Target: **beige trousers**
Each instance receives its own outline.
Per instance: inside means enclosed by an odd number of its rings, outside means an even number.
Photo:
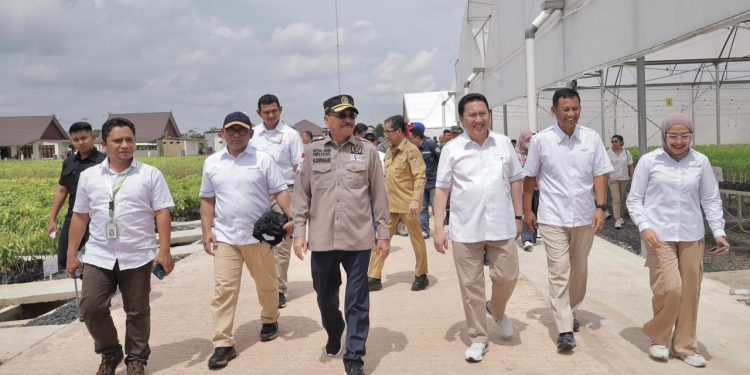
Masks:
[[[698,351],[696,331],[698,307],[703,270],[704,240],[689,242],[665,242],[663,247],[648,251],[646,263],[650,272],[650,282],[653,294],[652,300],[653,318],[643,326],[644,333],[651,338],[654,343],[661,345],[668,345],[671,335],[671,346],[676,353],[683,356],[688,356]],[[641,248],[647,248],[644,243]]]
[[[215,293],[211,305],[215,326],[215,334],[213,338],[214,347],[226,347],[235,345],[232,332],[235,312],[241,284],[242,265],[246,266],[255,282],[259,302],[262,308],[261,319],[263,324],[276,322],[279,316],[278,303],[278,292],[273,252],[267,243],[237,246],[219,242],[214,257]]]
[[[621,218],[625,208],[624,203],[630,188],[631,180],[614,180],[610,178],[608,181],[608,185],[611,193],[612,201],[612,210],[613,216],[615,220]]]
[[[453,255],[459,281],[468,334],[472,343],[482,343],[487,344],[488,340],[487,327],[486,329],[485,286],[483,263],[485,253],[490,261],[489,270],[492,285],[492,292],[490,300],[490,306],[494,316],[498,319],[502,319],[507,303],[513,292],[519,275],[517,247],[514,239],[502,241],[490,241],[475,243],[467,243],[453,242]]]
[[[573,325],[574,313],[578,308],[583,300],[586,293],[588,256],[593,242],[594,231],[590,224],[578,227],[564,227],[542,224],[538,226],[545,245],[547,256],[550,302],[558,333],[573,332]]]
[[[282,242],[273,247],[274,256],[275,260],[277,277],[278,288],[280,293],[287,294],[288,272],[290,262],[291,252],[293,241],[292,237],[285,236]],[[284,214],[279,205],[276,201],[272,199],[271,206],[273,211]],[[287,191],[291,195],[293,191],[292,186],[289,186]]]
[[[390,215],[389,227],[390,237],[392,238],[396,230],[397,225],[400,219],[405,223],[415,255],[416,260],[415,271],[415,276],[422,276],[428,272],[426,246],[424,238],[421,231],[421,223],[418,215],[414,218],[409,218],[408,213],[392,213]],[[385,258],[383,258],[375,251],[371,252],[370,264],[368,272],[368,277],[376,278],[380,279],[382,275],[382,270],[384,266]]]

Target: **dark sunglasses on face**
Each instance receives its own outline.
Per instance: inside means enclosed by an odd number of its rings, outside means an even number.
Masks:
[[[336,117],[342,120],[347,119],[356,120],[357,116],[357,114],[356,113],[348,112],[341,112],[335,113],[337,112],[335,112],[329,113],[329,117],[330,116]]]
[[[248,134],[250,130],[251,129],[243,128],[237,128],[231,127],[225,129],[225,132],[230,136],[237,134],[240,136],[244,136]]]

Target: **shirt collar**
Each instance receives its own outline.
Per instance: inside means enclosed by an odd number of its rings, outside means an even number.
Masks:
[[[224,159],[222,158],[238,159],[244,155],[250,155],[250,154],[255,152],[255,149],[249,144],[248,144],[243,152],[236,158],[230,153],[229,152],[227,147],[224,147],[221,151],[221,153],[220,158]]]
[[[406,142],[408,142],[408,141],[405,137],[399,144],[394,146],[392,143],[389,147],[393,148],[398,149],[399,152],[403,151],[406,146]]]
[[[341,145],[343,147],[345,144],[350,143],[357,145],[362,145],[362,142],[352,135]],[[324,145],[326,145],[330,143],[332,146],[336,147],[335,141],[334,143],[330,134],[325,138]]]
[[[74,159],[79,161],[90,160],[95,161],[99,153],[100,153],[95,147],[89,154],[86,158],[81,158],[80,156],[80,152],[76,152],[74,158]]]
[[[494,131],[489,131],[488,136],[483,145],[478,144],[478,143],[471,139],[467,132],[462,133],[456,140],[461,140],[462,143],[465,148],[468,144],[472,144],[476,145],[481,148],[485,145],[490,145],[486,142],[495,142],[495,138],[493,132]]]
[[[100,164],[101,171],[104,173],[108,173],[110,172],[112,173],[109,167],[109,157],[107,156]],[[138,170],[140,167],[140,162],[137,161],[134,156],[130,166],[122,172],[120,173],[125,173],[130,171],[133,170]]]
[[[266,127],[265,123],[261,122],[259,133],[266,133],[264,132],[272,133],[277,131],[280,132],[282,131],[285,124],[282,120],[279,120],[279,121],[276,127],[272,130],[268,130]]]
[[[558,139],[558,143],[562,142],[568,135],[564,132],[562,130],[559,125],[560,124],[556,122],[553,128],[553,130]],[[575,138],[579,140],[581,139],[580,136],[580,127],[577,123],[576,125],[573,133],[570,137],[571,139]]]

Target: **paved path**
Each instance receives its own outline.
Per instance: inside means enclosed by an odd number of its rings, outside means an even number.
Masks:
[[[428,239],[430,287],[424,292],[410,292],[414,262],[408,238],[395,236],[393,251],[384,268],[384,290],[371,294],[371,325],[365,367],[367,374],[492,374],[507,371],[522,374],[682,374],[686,373],[737,374],[750,372],[750,310],[729,296],[727,286],[709,278],[704,281],[698,330],[701,348],[708,361],[708,369],[693,369],[678,360],[661,363],[650,360],[646,353],[648,341],[639,328],[650,315],[650,292],[642,259],[601,239],[596,238],[590,259],[589,293],[578,316],[583,326],[577,337],[578,347],[573,354],[557,354],[554,343],[556,334],[547,300],[545,254],[541,244],[531,253],[519,251],[522,275],[506,312],[513,322],[517,335],[510,341],[503,341],[493,332],[489,352],[480,364],[467,364],[462,355],[468,344],[452,255],[437,254]],[[290,284],[289,305],[281,311],[279,339],[266,343],[259,342],[259,310],[253,282],[245,272],[235,325],[238,356],[221,374],[342,374],[341,358],[328,359],[322,351],[327,337],[321,326],[310,276],[309,257],[304,262],[293,258],[289,274]],[[152,356],[146,371],[157,374],[209,374],[206,363],[211,353],[212,320],[209,303],[213,291],[212,258],[201,252],[190,256],[177,263],[176,271],[162,282],[154,279],[152,297]],[[82,323],[74,322],[41,341],[0,367],[0,374],[74,374],[95,372],[99,359],[93,352],[93,343]],[[122,339],[124,331],[124,315],[119,297],[115,297],[112,311]],[[0,341],[11,340],[18,332],[0,330]],[[125,374],[122,365],[117,374]]]

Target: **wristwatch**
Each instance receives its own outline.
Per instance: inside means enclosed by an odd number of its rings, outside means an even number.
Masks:
[[[522,221],[523,220],[523,216],[515,216],[515,219],[518,220]]]
[[[606,212],[608,208],[608,206],[605,202],[605,204],[596,204],[596,206],[594,206],[598,209],[601,209]]]

